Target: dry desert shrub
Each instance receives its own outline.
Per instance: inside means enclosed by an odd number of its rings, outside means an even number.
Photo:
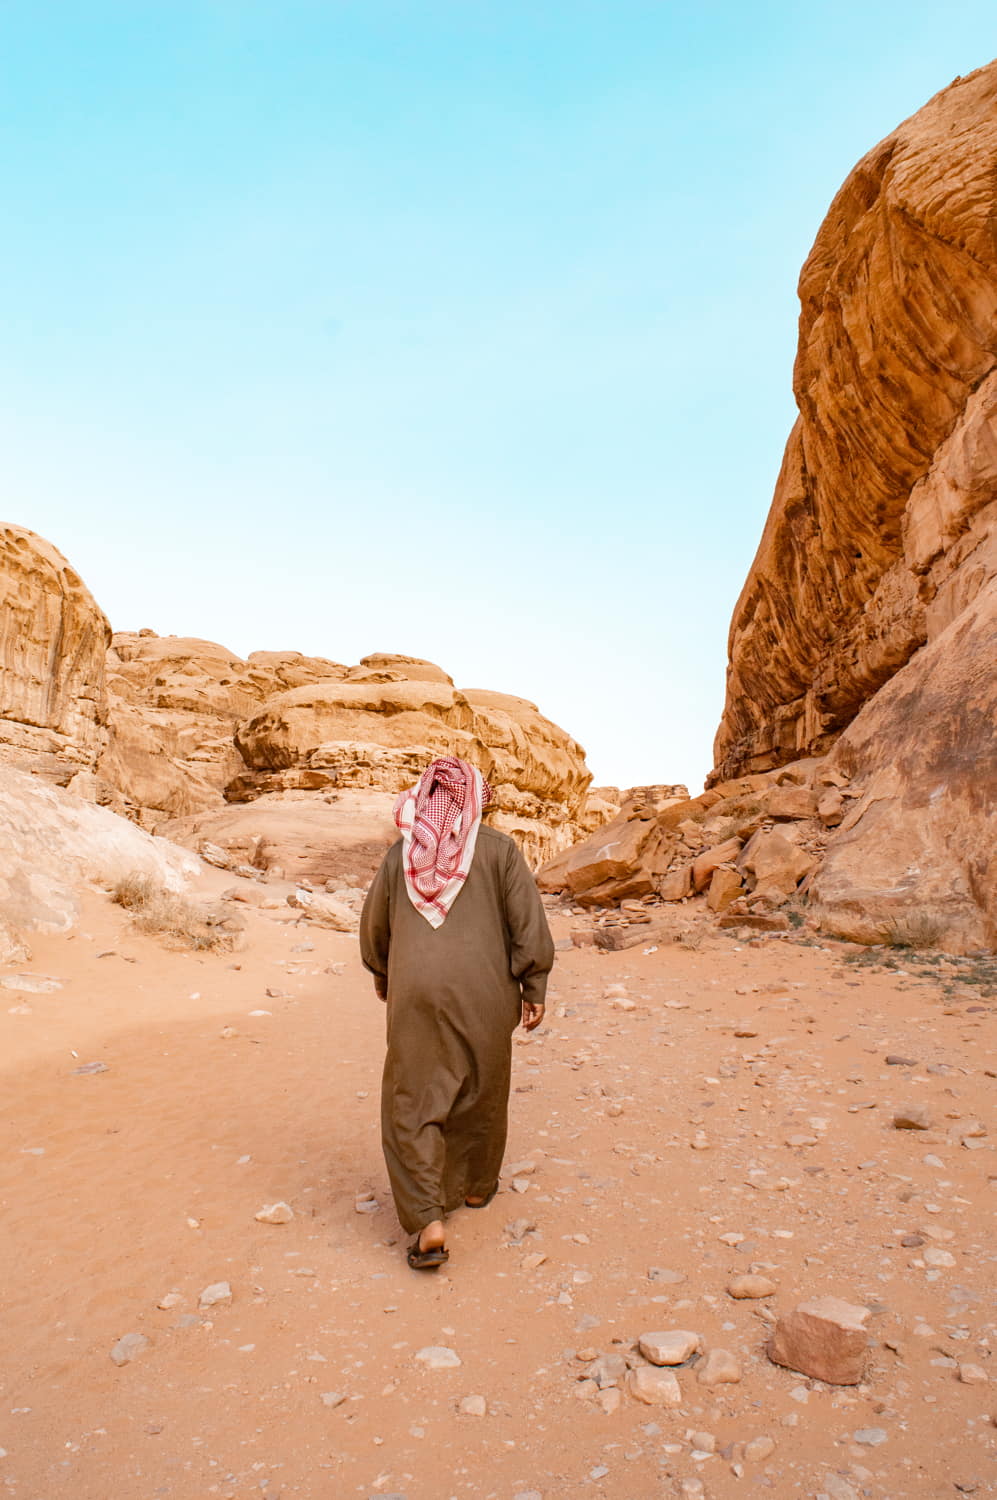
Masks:
[[[206,950],[231,946],[235,933],[232,919],[159,885],[149,876],[133,873],[120,880],[112,894],[114,901],[132,914],[134,924],[140,931],[164,937],[170,945],[195,950]]]
[[[942,917],[929,911],[915,911],[887,920],[883,925],[882,943],[890,947],[919,950],[937,948],[946,930],[946,923]]]

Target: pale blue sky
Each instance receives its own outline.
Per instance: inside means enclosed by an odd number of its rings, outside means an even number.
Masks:
[[[759,537],[790,423],[798,270],[832,196],[857,158],[942,86],[997,54],[997,13],[991,1],[685,4],[344,0],[7,1],[0,6],[0,127],[5,209],[0,248],[3,348],[0,400],[7,517],[50,538],[83,574],[115,626],[220,639],[237,652],[291,647],[345,661],[384,649],[437,659],[459,682],[530,696],[585,744],[598,782],[702,781],[722,703],[728,620]]]

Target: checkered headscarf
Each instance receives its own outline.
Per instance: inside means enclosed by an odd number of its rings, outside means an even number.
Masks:
[[[415,786],[399,794],[394,807],[394,818],[403,838],[403,857],[406,888],[413,905],[434,929],[442,925],[466,879],[472,862],[483,809],[492,799],[492,788],[475,767],[460,759],[448,756],[433,761]]]

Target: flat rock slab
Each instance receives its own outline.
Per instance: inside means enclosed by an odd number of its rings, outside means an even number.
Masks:
[[[701,1385],[710,1386],[727,1383],[740,1383],[742,1378],[742,1370],[739,1362],[732,1353],[721,1348],[715,1348],[710,1350],[707,1356],[698,1369],[698,1380]]]
[[[63,986],[61,981],[55,978],[46,976],[21,973],[12,975],[0,976],[0,987],[17,992],[42,994],[51,993],[60,990]]]
[[[670,1369],[663,1369],[647,1366],[641,1366],[630,1371],[627,1380],[627,1387],[631,1396],[645,1404],[677,1407],[682,1404],[682,1394],[678,1379]]]
[[[416,1361],[428,1369],[436,1370],[459,1367],[462,1363],[460,1358],[455,1351],[444,1346],[426,1346],[418,1351],[415,1356]]]
[[[641,1354],[655,1366],[674,1366],[684,1364],[701,1346],[701,1337],[698,1333],[687,1330],[670,1330],[666,1331],[645,1333],[640,1336],[638,1346]]]
[[[805,1301],[778,1320],[767,1350],[770,1359],[774,1362],[830,1384],[848,1385],[860,1383],[863,1375],[867,1346],[866,1321],[869,1315],[868,1308],[851,1304],[831,1295]]]

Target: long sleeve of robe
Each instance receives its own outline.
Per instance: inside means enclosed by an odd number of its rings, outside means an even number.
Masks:
[[[497,1181],[506,1143],[512,1035],[521,1017],[523,999],[542,1004],[555,952],[540,897],[525,861],[510,837],[482,825],[470,871],[444,923],[436,930],[414,909],[405,888],[401,840],[387,854],[367,896],[361,920],[361,957],[387,996],[387,1050],[382,1085],[381,1117],[384,1152],[399,1220],[412,1233],[460,1205],[467,1196],[487,1196]]]

